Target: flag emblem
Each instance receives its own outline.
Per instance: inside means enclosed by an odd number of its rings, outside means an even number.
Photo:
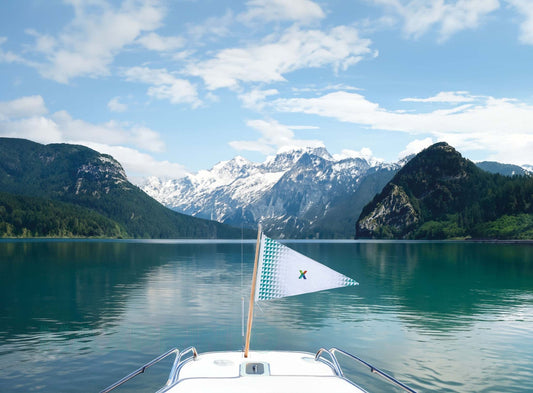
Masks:
[[[262,234],[261,238],[256,282],[255,301],[262,300],[267,300],[340,287],[358,285],[356,281],[321,264],[301,254]],[[307,270],[301,270],[301,266],[306,266]],[[313,275],[306,274],[311,270]],[[299,275],[293,273],[299,271]]]

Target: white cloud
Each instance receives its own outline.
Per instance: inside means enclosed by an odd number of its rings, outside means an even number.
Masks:
[[[476,100],[476,97],[470,96],[468,91],[458,91],[454,92],[441,92],[436,95],[432,97],[426,98],[405,98],[400,101],[406,102],[414,102],[437,103],[456,103],[471,102]]]
[[[7,38],[5,37],[0,36],[0,63],[19,63],[28,65],[32,65],[33,64],[20,56],[9,51],[7,52],[3,51],[1,47],[6,41],[7,43]]]
[[[63,138],[63,135],[56,122],[49,118],[44,116],[34,116],[30,117],[16,119],[0,120],[0,136],[14,138],[21,138],[30,140],[41,143],[66,142]]]
[[[180,176],[186,174],[183,165],[166,161],[159,161],[145,151],[157,153],[165,150],[165,145],[157,132],[143,126],[119,123],[111,121],[103,124],[94,124],[74,118],[65,111],[58,111],[48,116],[44,100],[39,96],[31,96],[5,102],[0,102],[0,136],[16,138],[22,138],[45,144],[54,143],[63,143],[80,144],[94,149],[102,153],[110,154],[121,163],[130,176],[145,176],[154,175],[164,177]]]
[[[113,61],[115,56],[126,46],[134,43],[141,33],[145,31],[151,31],[160,26],[164,13],[159,3],[153,0],[125,0],[119,9],[112,8],[107,2],[80,1],[69,1],[74,8],[75,16],[72,22],[56,37],[40,34],[34,31],[28,32],[36,37],[34,52],[43,56],[46,60],[40,60],[32,63],[43,76],[61,83],[68,83],[70,79],[81,76],[95,77],[109,74],[109,66]]]
[[[525,17],[525,19],[520,26],[521,33],[520,37],[520,41],[525,44],[533,45],[533,3],[529,0],[507,0],[511,5],[515,7],[517,11]]]
[[[234,22],[234,16],[232,12],[228,10],[223,16],[219,17],[215,16],[206,19],[203,23],[199,24],[189,25],[187,31],[188,38],[199,42],[203,42],[206,40],[212,40],[220,37],[224,37],[230,35],[230,27]]]
[[[363,89],[348,85],[342,84],[331,84],[321,87],[315,87],[312,85],[308,85],[308,87],[301,88],[297,87],[291,87],[291,91],[298,93],[306,93],[311,92],[318,93],[322,93],[326,91],[336,91],[340,90],[345,91],[359,91],[363,90]]]
[[[439,32],[439,40],[444,41],[456,33],[463,30],[477,28],[481,21],[485,16],[498,9],[500,5],[499,0],[375,0],[376,3],[385,5],[390,9],[404,21],[404,30],[407,36],[417,38],[426,33],[432,28],[437,28]]]
[[[158,133],[142,126],[124,124],[111,121],[101,124],[94,124],[78,119],[74,119],[65,111],[58,111],[50,117],[57,125],[62,134],[63,139],[67,142],[82,140],[90,140],[97,143],[104,143],[112,145],[132,145],[153,152],[159,152],[164,150],[164,144],[161,140]]]
[[[248,9],[245,13],[241,14],[238,18],[243,21],[248,23],[256,20],[267,21],[294,21],[307,23],[324,18],[325,14],[319,5],[313,1],[309,0],[249,0],[246,4]]]
[[[257,131],[261,134],[261,138],[253,141],[233,141],[228,144],[236,150],[256,151],[265,154],[270,154],[275,152],[282,148],[293,147],[324,147],[324,142],[316,140],[304,140],[296,139],[293,130],[301,128],[297,126],[288,126],[281,124],[275,120],[250,120],[246,124]]]
[[[343,149],[340,154],[334,154],[333,157],[335,160],[339,160],[351,158],[361,158],[365,160],[370,163],[375,163],[385,161],[383,159],[374,157],[371,148],[363,147],[360,151],[356,151],[348,149]]]
[[[139,82],[151,85],[148,90],[148,95],[162,100],[166,99],[175,104],[187,103],[195,107],[199,106],[201,103],[195,86],[188,80],[177,78],[165,69],[152,69],[145,67],[133,67],[123,71],[124,75],[128,81],[135,82]]]
[[[153,32],[144,35],[136,41],[149,50],[160,51],[169,51],[180,48],[185,44],[185,40],[180,37],[163,37]]]
[[[278,111],[312,114],[337,119],[344,122],[354,123],[374,129],[404,132],[413,135],[430,135],[437,140],[444,140],[462,151],[481,150],[488,150],[509,163],[521,164],[531,162],[531,154],[533,143],[533,132],[531,128],[533,121],[533,106],[509,99],[477,96],[481,104],[470,104],[458,106],[451,109],[438,109],[431,112],[409,113],[387,110],[356,93],[337,92],[314,98],[276,99],[272,104]]]
[[[279,94],[278,90],[274,89],[261,90],[259,89],[254,89],[250,91],[239,95],[239,97],[243,103],[243,106],[246,108],[255,110],[260,111],[266,106],[265,99],[270,96]]]
[[[406,157],[410,155],[417,154],[424,149],[430,146],[434,143],[432,138],[426,138],[421,140],[419,139],[414,139],[416,140],[410,142],[403,151],[398,154],[398,158],[401,159]]]
[[[119,97],[114,97],[108,102],[107,106],[110,111],[115,112],[124,112],[128,109],[127,105],[122,103],[119,101]]]
[[[359,61],[365,56],[373,53],[370,48],[371,40],[360,38],[356,29],[350,27],[340,26],[332,29],[328,32],[313,30],[302,31],[295,26],[283,32],[281,36],[272,35],[266,38],[262,44],[243,48],[232,48],[219,51],[215,56],[209,60],[190,65],[187,70],[189,74],[203,78],[208,88],[212,90],[225,87],[230,88],[236,88],[240,82],[263,82],[267,83],[285,81],[284,74],[303,68],[317,68],[332,65],[336,71],[343,70]]]
[[[101,124],[95,124],[72,118],[67,111],[58,111],[48,116],[43,98],[39,96],[21,97],[12,101],[0,102],[0,135],[8,137],[26,138],[43,143],[63,142],[70,143],[81,140],[111,145],[129,145],[153,152],[159,152],[164,150],[165,146],[158,133],[148,128],[142,126],[119,123],[112,121]]]
[[[128,147],[111,145],[80,140],[76,143],[89,147],[101,153],[110,155],[120,162],[127,173],[130,181],[135,182],[140,180],[149,176],[155,176],[163,178],[177,178],[185,176],[187,173],[183,165],[166,161],[159,161],[150,155]]]
[[[0,120],[10,118],[10,119],[30,117],[38,116],[46,114],[48,112],[43,99],[40,95],[35,95],[33,96],[29,96],[9,101],[0,102]]]

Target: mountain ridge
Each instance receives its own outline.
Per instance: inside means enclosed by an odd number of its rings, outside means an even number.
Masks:
[[[117,233],[131,237],[149,238],[202,237],[241,237],[241,230],[221,224],[183,215],[166,208],[128,181],[122,165],[108,155],[104,155],[84,146],[79,145],[59,144],[44,145],[26,140],[13,138],[0,138],[0,188],[5,194],[30,198],[39,198],[40,201],[49,200],[89,210],[116,223],[122,229]],[[7,202],[8,196],[1,201],[5,208],[13,209]],[[26,202],[21,201],[21,206],[27,206]],[[33,228],[25,228],[31,233]],[[75,214],[82,214],[77,209]],[[39,233],[40,237],[47,235]]]
[[[522,239],[533,238],[533,176],[505,176],[484,171],[445,142],[441,142],[428,147],[408,162],[374,198],[363,210],[356,224],[356,238],[420,239],[481,238],[509,239],[514,238]]]
[[[184,177],[165,181],[152,177],[139,186],[147,193],[168,207],[185,214],[212,219],[236,226],[255,227],[260,221],[266,233],[278,237],[298,237],[307,238],[314,237],[347,238],[353,237],[353,228],[358,215],[357,209],[350,212],[352,233],[346,233],[346,229],[331,223],[328,212],[332,209],[332,202],[345,199],[358,191],[360,182],[371,172],[374,178],[384,178],[367,184],[373,191],[363,191],[365,202],[382,188],[401,164],[386,164],[357,157],[339,159],[332,156],[325,148],[312,148],[286,149],[260,163],[255,163],[238,156],[231,160],[219,162],[209,170],[203,170],[194,175],[190,174]]]

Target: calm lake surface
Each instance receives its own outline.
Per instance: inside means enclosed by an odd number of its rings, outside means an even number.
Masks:
[[[243,348],[241,308],[243,297],[248,302],[255,242],[168,241],[0,241],[0,392],[83,392],[98,391],[172,347],[185,348],[194,344],[199,351],[234,350]],[[285,242],[288,246],[357,280],[361,285],[260,303],[256,310],[251,349],[284,349],[314,352],[321,347],[338,346],[387,371],[419,391],[458,392],[533,392],[533,244],[492,244],[440,242]],[[154,391],[165,383],[172,360],[167,360],[148,370],[117,391]],[[392,391],[360,367],[348,367],[349,373],[375,391]]]

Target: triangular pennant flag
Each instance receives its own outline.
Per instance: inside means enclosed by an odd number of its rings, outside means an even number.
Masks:
[[[289,248],[274,240],[262,235],[261,239],[255,296],[255,301],[262,300],[267,300],[340,287],[358,285],[356,281],[321,264]]]

